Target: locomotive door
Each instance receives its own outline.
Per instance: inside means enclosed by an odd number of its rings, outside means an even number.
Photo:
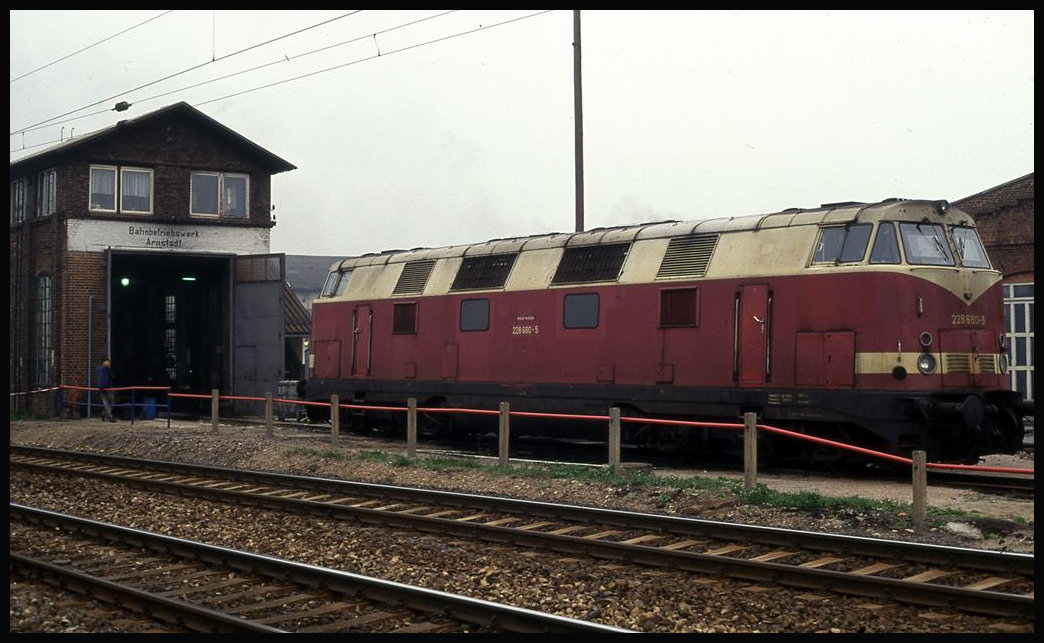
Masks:
[[[372,339],[373,317],[372,308],[368,305],[360,305],[355,308],[352,317],[352,340],[351,373],[352,377],[365,377],[370,374],[372,365]]]
[[[769,354],[771,323],[771,296],[767,285],[750,285],[741,287],[741,291],[737,293],[736,310],[735,348],[736,354],[736,370],[740,385],[760,385],[766,383],[770,372]]]

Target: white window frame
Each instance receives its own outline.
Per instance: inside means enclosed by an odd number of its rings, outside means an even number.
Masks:
[[[119,197],[119,169],[117,166],[99,165],[91,165],[89,172],[88,198],[89,210],[93,212],[101,212],[114,213],[118,211]],[[95,170],[106,171],[112,172],[113,176],[113,195],[112,193],[113,206],[111,209],[100,206],[97,206],[91,201],[94,193],[92,181]]]
[[[37,217],[41,218],[55,214],[57,207],[57,173],[55,168],[50,168],[39,173],[37,211],[36,209]]]
[[[11,208],[11,225],[16,225],[25,221],[27,205],[27,180],[24,177],[11,181],[11,190],[10,194]]]
[[[190,178],[190,216],[212,218],[240,219],[245,220],[250,219],[250,174],[207,171],[192,171]],[[217,195],[217,213],[193,211],[195,201],[194,196],[194,179],[197,175],[202,176],[214,176],[218,178]],[[244,209],[244,215],[234,217],[227,214],[227,203],[224,197],[225,191],[225,178],[243,178],[245,182]]]
[[[1034,401],[1034,348],[1035,330],[1033,325],[1035,298],[1033,294],[1015,296],[1015,289],[1022,287],[1034,287],[1034,282],[1004,283],[1004,301],[1008,326],[1007,331],[1007,338],[1009,354],[1009,368],[1011,388],[1022,393],[1027,400]],[[1023,380],[1020,387],[1019,377],[1020,373]]]
[[[128,167],[121,167],[119,174],[119,182],[118,187],[120,212],[138,214],[152,214],[153,210],[154,186],[154,174],[153,170],[148,168]],[[125,193],[124,188],[125,183],[123,175],[127,172],[143,173],[148,175],[149,184],[148,205],[148,210],[136,210],[125,207],[124,202]]]

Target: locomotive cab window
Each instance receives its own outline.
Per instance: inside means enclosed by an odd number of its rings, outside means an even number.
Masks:
[[[837,263],[848,263],[861,261],[865,255],[872,228],[872,224],[855,224],[847,226],[822,228],[818,239],[812,264]]]
[[[898,239],[895,230],[894,224],[890,222],[883,222],[879,224],[876,238],[871,252],[870,261],[871,264],[896,264],[901,263],[901,259],[898,244]]]
[[[417,331],[417,304],[413,302],[409,303],[395,303],[393,309],[393,334],[415,334]]]
[[[336,297],[342,295],[345,291],[350,280],[352,271],[334,271],[329,274],[322,291],[319,297]]]
[[[597,328],[599,323],[599,297],[597,293],[586,293],[584,294],[574,294],[566,295],[564,299],[563,316],[563,323],[565,328]]]
[[[460,331],[484,331],[489,329],[489,319],[490,305],[488,299],[466,299],[461,301],[460,310]]]
[[[951,232],[956,252],[963,266],[974,268],[990,268],[990,264],[977,232],[974,228],[966,226],[951,226]]]
[[[955,263],[942,226],[937,224],[919,223],[900,223],[900,233],[907,261],[911,264],[945,266],[954,266]]]
[[[699,308],[698,303],[698,288],[685,288],[681,289],[669,289],[660,291],[660,328],[675,327],[694,327],[698,325]]]

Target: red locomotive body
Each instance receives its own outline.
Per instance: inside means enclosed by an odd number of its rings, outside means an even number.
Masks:
[[[989,453],[1016,451],[1021,445],[1023,404],[1007,383],[1000,274],[991,268],[969,216],[940,201],[891,200],[876,204],[843,204],[757,216],[689,222],[665,222],[576,233],[496,240],[481,244],[365,255],[334,264],[322,295],[313,303],[312,365],[307,398],[404,405],[413,396],[421,407],[494,408],[506,400],[513,410],[603,414],[618,405],[625,416],[736,422],[746,411],[756,411],[765,423],[903,455],[923,447],[934,461],[972,462]],[[627,423],[633,439],[652,443],[680,437],[695,448],[725,447],[737,434]],[[548,421],[540,430],[561,433],[577,428]]]

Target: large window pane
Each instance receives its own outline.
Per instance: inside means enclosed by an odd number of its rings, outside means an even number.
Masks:
[[[191,181],[191,214],[219,215],[219,176],[215,174],[193,173]]]
[[[906,255],[907,262],[911,264],[954,266],[954,259],[942,227],[936,224],[918,223],[901,223],[900,231]]]
[[[235,176],[223,175],[223,188],[222,215],[234,218],[247,218],[247,207],[248,185],[247,178],[242,176]]]
[[[151,212],[152,178],[152,172],[145,170],[122,169],[121,174],[121,210],[135,212]]]
[[[90,210],[115,211],[116,179],[116,168],[106,168],[92,167],[90,173]]]

